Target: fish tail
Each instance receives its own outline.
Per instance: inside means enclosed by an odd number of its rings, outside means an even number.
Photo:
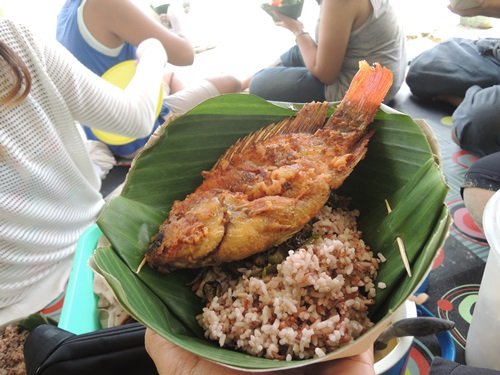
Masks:
[[[377,63],[373,65],[369,65],[366,61],[359,62],[359,69],[353,79],[347,92],[331,118],[333,124],[347,126],[351,125],[359,128],[367,125],[372,122],[378,109],[392,85],[393,81],[393,75],[391,71]]]

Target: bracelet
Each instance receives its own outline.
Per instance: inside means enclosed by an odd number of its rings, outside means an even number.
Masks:
[[[295,37],[296,39],[301,36],[303,35],[310,34],[307,31],[301,30],[297,32],[294,32]]]

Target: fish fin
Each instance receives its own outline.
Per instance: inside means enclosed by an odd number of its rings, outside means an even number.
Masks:
[[[230,162],[234,156],[240,154],[246,150],[249,146],[266,140],[277,135],[281,135],[299,133],[308,133],[312,134],[325,125],[325,121],[328,110],[328,102],[314,102],[307,103],[297,112],[295,116],[284,119],[277,123],[273,123],[246,136],[240,139],[231,146],[218,160],[212,169],[216,168],[222,163]]]
[[[392,85],[393,81],[393,72],[377,63],[370,66],[366,61],[360,61],[358,71],[354,77],[347,92],[333,115],[331,116],[327,126],[347,128],[353,127],[365,127],[372,122],[378,109]]]

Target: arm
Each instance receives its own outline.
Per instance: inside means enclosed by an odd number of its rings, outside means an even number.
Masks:
[[[149,135],[154,124],[157,103],[166,56],[165,52],[158,40],[148,39],[139,45],[138,52],[139,60],[135,75],[125,90],[120,89],[96,75],[80,63],[72,54],[59,44],[44,45],[44,52],[47,72],[75,120],[106,131],[132,137],[144,137]]]
[[[111,48],[116,47],[125,42],[136,45],[148,38],[154,38],[159,40],[163,45],[168,56],[170,63],[181,66],[193,64],[194,58],[194,50],[189,40],[169,30],[137,5],[131,0],[87,0],[83,13],[85,22],[89,30],[99,42]]]
[[[491,17],[500,18],[500,0],[475,0],[478,4],[476,7],[460,10],[453,8],[452,5],[447,6],[452,12],[465,17],[469,17],[481,15]]]
[[[313,75],[326,85],[333,83],[341,70],[351,31],[355,26],[356,19],[358,14],[359,1],[339,0],[324,0],[321,5],[320,12],[320,20],[318,40],[318,45],[309,34],[299,34],[303,27],[300,22],[287,17],[279,15],[282,21],[281,25],[294,33],[297,37],[296,42],[299,47],[306,66]]]

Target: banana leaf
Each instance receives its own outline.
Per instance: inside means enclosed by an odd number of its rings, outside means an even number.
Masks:
[[[182,199],[202,182],[201,171],[210,169],[222,153],[238,139],[256,130],[294,114],[301,106],[297,104],[271,103],[252,95],[232,94],[208,100],[184,115],[168,122],[152,138],[141,154],[135,158],[120,195],[109,201],[96,221],[111,245],[97,249],[93,257],[94,269],[106,278],[123,307],[136,319],[179,346],[203,357],[230,367],[254,371],[299,367],[315,362],[348,356],[365,351],[382,330],[390,324],[395,311],[419,286],[428,273],[433,262],[448,233],[451,219],[444,201],[448,189],[439,166],[438,152],[431,134],[408,116],[382,105],[372,125],[376,132],[369,145],[367,154],[338,192],[352,198],[352,207],[360,210],[360,227],[367,243],[375,253],[381,252],[388,260],[381,266],[377,280],[386,284],[387,288],[378,290],[375,304],[369,314],[376,325],[353,342],[320,359],[281,361],[260,358],[223,348],[205,338],[194,317],[202,310],[202,304],[188,286],[196,271],[180,270],[164,275],[145,266],[137,273],[150,239],[167,216],[174,200]],[[397,236],[403,239],[413,275],[407,276],[396,240]],[[392,211],[387,212],[386,201],[390,203]],[[332,103],[330,114],[334,111],[337,103]]]

